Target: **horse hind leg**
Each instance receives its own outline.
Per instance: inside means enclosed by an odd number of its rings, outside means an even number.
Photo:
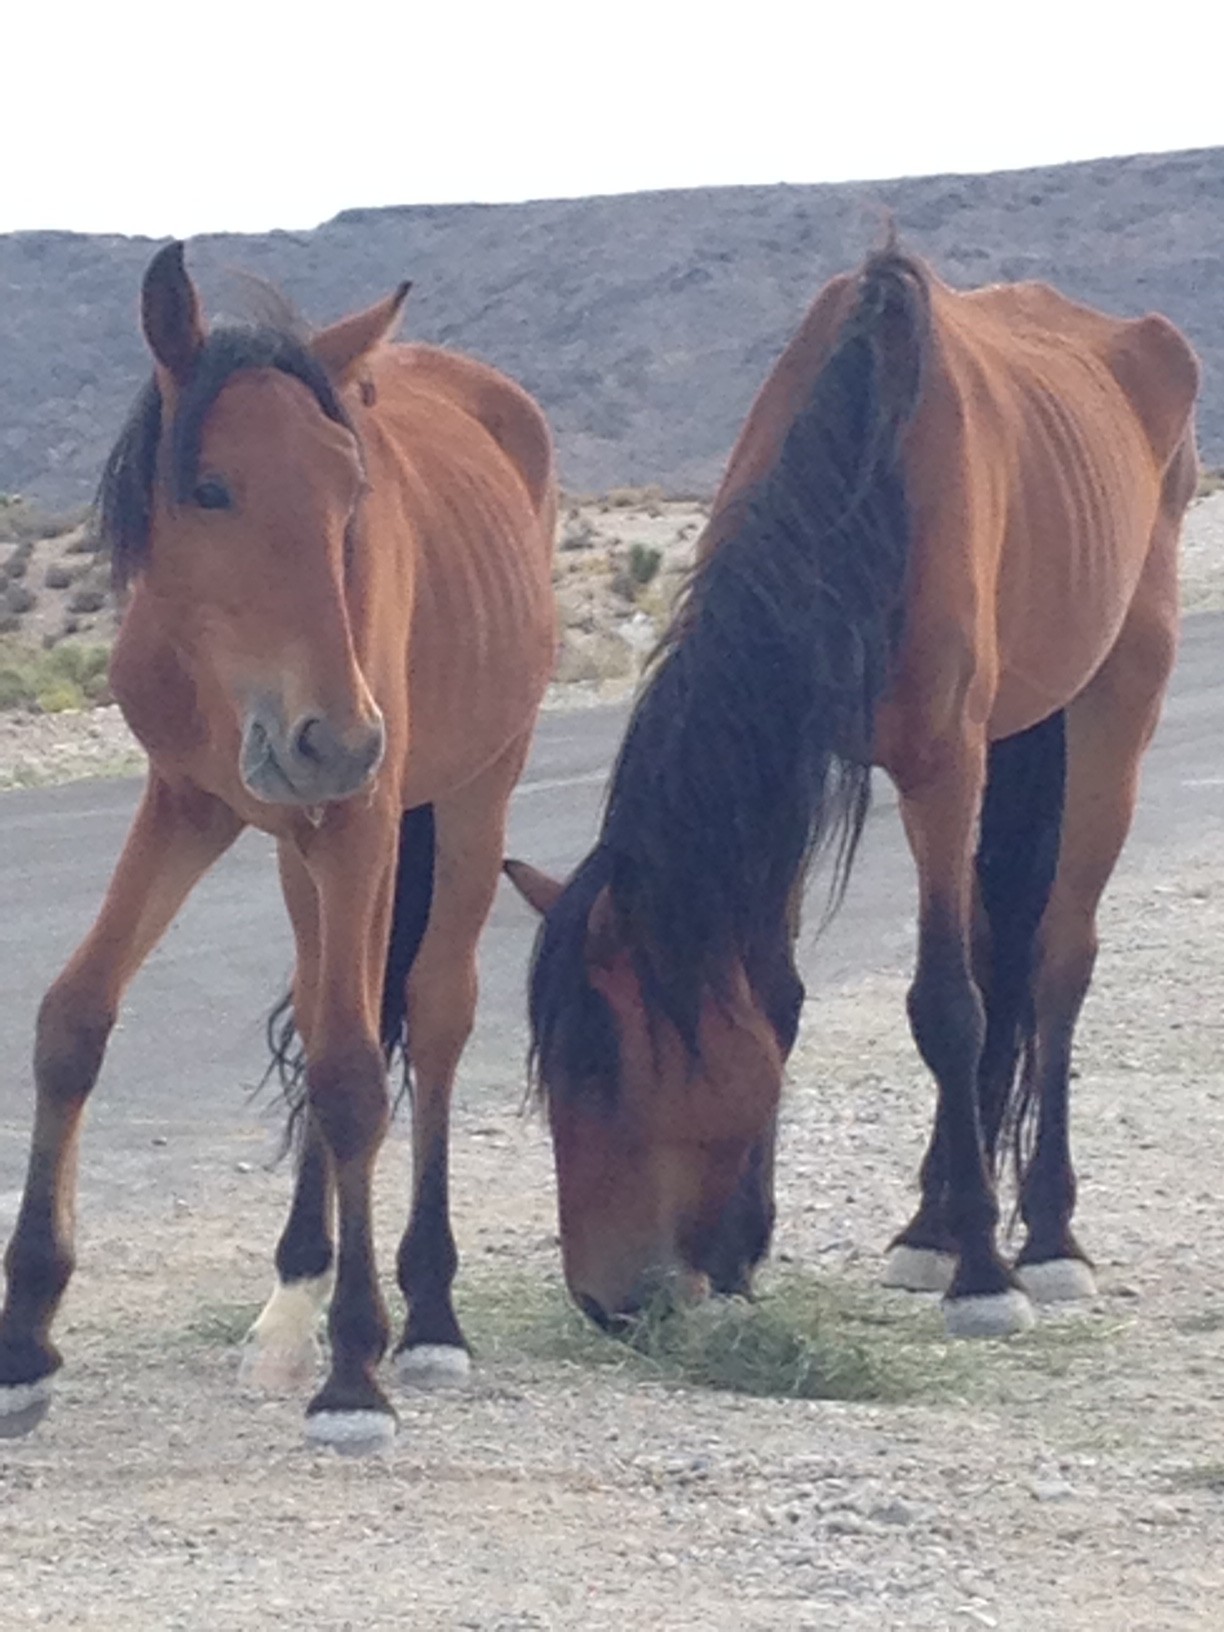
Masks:
[[[1137,602],[1108,660],[1067,711],[1068,757],[1066,817],[1058,869],[1043,925],[1036,981],[1036,1031],[1032,1069],[1036,1104],[1036,1136],[1020,1179],[1021,1211],[1027,1234],[1016,1262],[1017,1275],[1035,1301],[1052,1302],[1089,1297],[1096,1291],[1092,1267],[1070,1228],[1076,1201],[1076,1183],[1070,1150],[1069,1104],[1072,1043],[1076,1023],[1090,983],[1097,950],[1097,906],[1127,838],[1136,802],[1141,758],[1155,728],[1174,654],[1175,626],[1172,596],[1145,592]],[[1144,590],[1154,588],[1150,574]]]
[[[332,1288],[334,1195],[329,1154],[320,1128],[306,1103],[294,1111],[301,1120],[295,1187],[290,1211],[275,1253],[276,1285],[247,1335],[239,1367],[239,1383],[246,1388],[270,1394],[292,1393],[313,1383],[322,1357],[317,1333]],[[316,998],[319,934],[317,893],[299,855],[288,844],[281,844],[279,858],[282,887],[294,931],[298,954],[292,993],[291,1034],[274,1047],[274,1063],[281,1068],[288,1094],[304,1093],[304,1083],[291,1080],[304,1074],[304,1064],[283,1060],[283,1050],[293,1047],[294,1035],[304,1054]]]
[[[304,1109],[305,1125],[302,1132],[295,1189],[288,1218],[275,1253],[277,1283],[246,1337],[239,1366],[239,1383],[244,1387],[271,1394],[294,1392],[313,1383],[322,1360],[318,1332],[332,1290],[334,1196],[327,1148],[315,1119]]]

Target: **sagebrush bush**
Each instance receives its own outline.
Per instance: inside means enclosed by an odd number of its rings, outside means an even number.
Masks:
[[[38,649],[17,641],[0,641],[0,709],[27,708],[49,713],[82,708],[110,700],[108,677],[109,649],[101,645],[62,643],[50,649]]]

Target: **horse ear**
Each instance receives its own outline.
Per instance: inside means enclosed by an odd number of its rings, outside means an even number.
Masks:
[[[205,339],[205,333],[197,293],[184,265],[184,243],[173,241],[156,254],[147,270],[143,281],[141,310],[144,335],[158,365],[174,382],[182,383],[189,375]]]
[[[411,284],[405,281],[389,297],[366,310],[343,319],[314,335],[310,342],[310,351],[337,385],[343,385],[374,349],[390,337],[400,318]]]
[[[588,966],[593,970],[609,970],[624,948],[624,939],[610,889],[606,884],[597,894],[588,915],[584,954]]]
[[[503,871],[523,899],[541,916],[546,916],[565,889],[565,885],[527,863],[513,859],[508,859],[503,862]]]

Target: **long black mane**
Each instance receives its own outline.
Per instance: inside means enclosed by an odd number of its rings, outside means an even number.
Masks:
[[[206,418],[219,393],[236,372],[254,369],[276,369],[301,381],[310,389],[325,416],[351,429],[349,418],[326,372],[310,353],[299,331],[259,323],[215,327],[204,341],[190,376],[177,395],[176,410],[163,453],[163,398],[155,376],[144,386],[105,464],[96,499],[99,539],[110,554],[115,587],[122,590],[142,569],[148,560],[154,489],[159,479],[165,482],[175,503],[188,500],[198,480],[201,443]]]
[[[616,1034],[607,1005],[587,980],[583,953],[590,907],[606,885],[650,1013],[672,1023],[696,1058],[702,1001],[725,994],[732,969],[741,965],[787,1051],[793,1042],[797,1007],[791,949],[796,893],[819,851],[834,853],[831,905],[840,899],[868,812],[874,716],[901,636],[909,525],[900,458],[902,435],[918,402],[929,323],[929,295],[923,272],[892,248],[869,260],[859,280],[857,301],[767,477],[736,507],[721,541],[695,570],[654,661],[613,770],[599,842],[551,912],[537,942],[530,987],[534,1068],[543,1090],[614,1095],[618,1074]]]

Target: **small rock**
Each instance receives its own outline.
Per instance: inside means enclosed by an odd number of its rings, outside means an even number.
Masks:
[[[907,1503],[899,1498],[878,1504],[869,1510],[869,1517],[881,1524],[899,1527],[905,1527],[913,1524],[917,1516],[915,1510]]]

